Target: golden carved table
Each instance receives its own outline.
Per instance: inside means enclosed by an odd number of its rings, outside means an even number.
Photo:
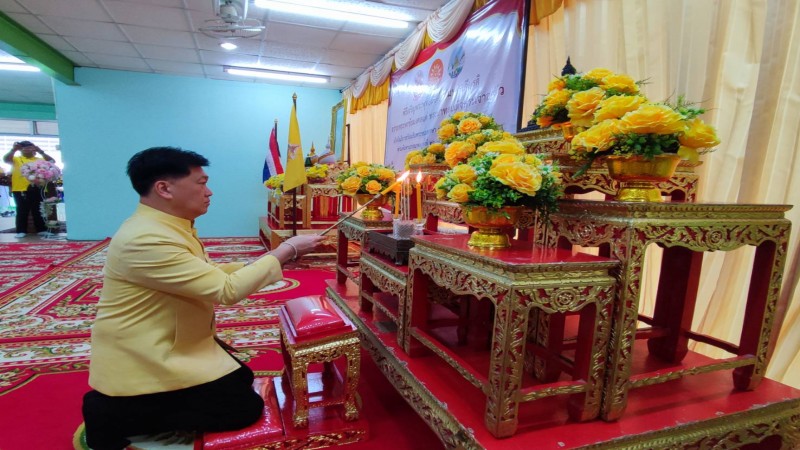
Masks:
[[[337,227],[338,232],[337,241],[337,283],[342,284],[349,278],[358,283],[359,281],[354,273],[349,269],[348,258],[348,247],[351,240],[359,243],[361,248],[365,248],[368,231],[375,230],[392,231],[392,220],[391,213],[382,209],[384,215],[381,220],[364,220],[361,216],[363,210],[346,219]],[[350,213],[340,213],[340,217],[346,216]]]
[[[322,224],[335,222],[338,218],[339,213],[352,210],[352,200],[350,197],[342,196],[338,189],[336,184],[309,183],[305,187],[310,200],[310,222],[312,225],[317,224]],[[335,210],[333,210],[332,205],[335,200]]]
[[[433,235],[411,237],[416,246],[409,251],[409,273],[411,277],[406,304],[408,321],[404,350],[413,357],[427,348],[443,359],[468,381],[486,395],[486,403],[484,421],[488,431],[498,438],[512,436],[517,430],[519,403],[559,394],[572,394],[568,407],[571,419],[581,421],[596,418],[599,413],[614,280],[608,272],[618,264],[611,259],[558,249],[535,247],[526,242],[514,241],[511,248],[500,250],[473,249],[467,246],[469,235]],[[446,348],[429,331],[429,291],[431,283],[443,287],[456,294],[490,300],[495,309],[488,374],[484,375]],[[579,311],[581,316],[572,381],[526,386],[522,383],[529,315],[533,308],[547,313]]]
[[[401,346],[405,339],[406,319],[405,303],[408,279],[408,266],[398,265],[383,255],[371,254],[362,248],[360,260],[360,291],[359,303],[362,311],[370,312],[374,306],[393,321],[397,327],[397,341]],[[381,294],[391,295],[391,300],[387,300]]]
[[[629,389],[660,383],[688,375],[732,368],[734,385],[739,390],[754,389],[763,378],[775,339],[772,332],[780,327],[774,316],[785,305],[779,305],[779,295],[791,224],[783,215],[792,206],[780,205],[696,204],[688,203],[635,203],[562,200],[557,213],[551,215],[551,241],[562,247],[573,244],[589,247],[600,247],[601,254],[620,260],[615,302],[602,417],[607,420],[619,419],[625,410]],[[755,246],[755,254],[739,346],[690,331],[704,251],[730,251],[746,245]],[[649,353],[664,361],[678,364],[687,353],[689,339],[721,348],[737,356],[694,367],[676,366],[648,373],[631,374],[633,345],[637,335],[637,320],[648,320],[638,316],[643,264],[647,247],[654,242],[664,248],[660,278],[651,330],[647,336]]]
[[[298,214],[296,210],[300,210],[300,217],[299,226],[302,228],[310,228],[310,216],[309,211],[310,205],[306,195],[302,194],[297,194],[294,199],[292,194],[286,194],[278,190],[268,189],[268,216],[276,224],[279,229],[283,229],[286,227],[287,211],[292,212],[294,206],[294,215]]]

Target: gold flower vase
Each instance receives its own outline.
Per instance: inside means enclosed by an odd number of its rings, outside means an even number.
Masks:
[[[677,154],[662,154],[649,159],[639,155],[612,155],[604,158],[611,178],[620,184],[615,199],[619,201],[636,202],[662,202],[661,190],[656,186],[657,183],[667,181],[672,177],[681,159]]]
[[[387,204],[387,197],[383,195],[369,203],[375,196],[371,194],[356,193],[354,197],[359,206],[367,205],[361,213],[362,219],[371,221],[383,219],[383,213],[380,208],[380,207]]]
[[[516,225],[519,221],[522,211],[522,206],[507,206],[497,210],[481,206],[463,206],[462,215],[465,223],[471,227],[476,228],[471,234],[468,244],[470,246],[484,248],[505,248],[511,246],[507,232],[503,229]]]

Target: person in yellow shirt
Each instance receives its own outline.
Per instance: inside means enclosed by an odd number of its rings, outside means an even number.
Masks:
[[[155,147],[137,153],[128,162],[127,173],[141,200],[135,212],[120,227],[109,244],[102,289],[92,330],[89,384],[92,389],[84,396],[82,409],[88,446],[95,450],[122,449],[128,445],[130,436],[175,431],[219,431],[240,429],[254,423],[263,412],[263,400],[252,390],[253,372],[224,349],[216,337],[214,305],[236,303],[262,288],[281,279],[282,265],[314,250],[324,238],[316,235],[294,236],[254,262],[216,264],[209,259],[194,227],[194,220],[207,212],[212,194],[204,168],[209,161],[197,153],[170,147]]]
[[[36,233],[42,236],[47,234],[45,222],[40,211],[40,207],[42,200],[42,194],[39,188],[30,184],[28,180],[21,175],[21,167],[27,163],[43,159],[54,163],[55,160],[30,141],[20,141],[13,144],[12,149],[2,157],[5,162],[13,165],[12,172],[12,184],[11,189],[16,205],[16,238],[22,238],[26,236],[28,224],[28,216],[32,215]],[[20,155],[14,156],[18,150]],[[36,157],[37,153],[42,157]]]

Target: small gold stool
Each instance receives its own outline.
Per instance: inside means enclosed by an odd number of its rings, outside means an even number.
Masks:
[[[343,405],[345,421],[358,420],[359,414],[356,404],[356,394],[360,371],[360,340],[356,328],[330,300],[323,295],[302,297],[288,301],[281,308],[279,313],[282,350],[286,368],[286,373],[294,399],[293,425],[297,428],[304,428],[308,426],[309,407]],[[323,383],[340,381],[344,388],[342,394],[310,403],[308,388],[308,366],[315,363],[324,363]],[[345,374],[339,374],[333,362],[344,356],[347,362]],[[336,392],[326,388],[323,392]]]

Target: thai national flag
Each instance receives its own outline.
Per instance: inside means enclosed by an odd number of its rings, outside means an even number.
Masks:
[[[281,158],[277,138],[277,121],[276,119],[274,127],[270,135],[269,144],[269,151],[266,156],[263,168],[262,181],[263,182],[270,178],[271,176],[283,173],[284,171],[281,162]]]

